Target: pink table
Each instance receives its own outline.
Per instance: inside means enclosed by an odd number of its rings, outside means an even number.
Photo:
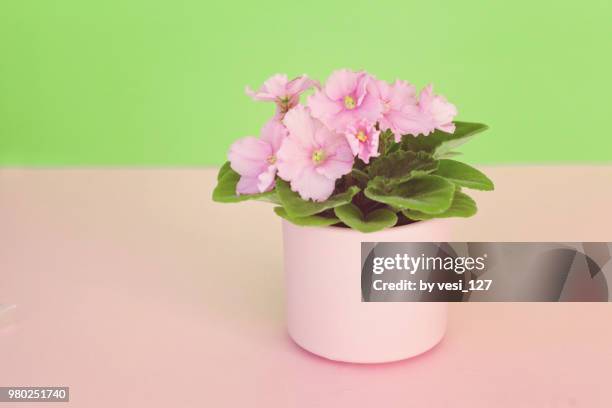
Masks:
[[[149,169],[61,170],[1,169],[0,174],[0,303],[17,304],[16,323],[2,329],[0,336],[0,385],[65,385],[71,387],[71,404],[21,404],[17,407],[67,406],[82,407],[413,407],[612,407],[611,375],[612,359],[612,304],[452,304],[448,336],[434,350],[411,360],[386,365],[364,366],[329,362],[301,350],[288,339],[284,327],[280,222],[266,203],[223,205],[209,201],[215,175],[213,170],[153,170]],[[481,211],[473,220],[454,220],[455,240],[538,241],[612,241],[612,167],[487,167],[498,188],[494,194],[475,194]]]

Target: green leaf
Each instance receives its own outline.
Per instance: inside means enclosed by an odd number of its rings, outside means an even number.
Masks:
[[[392,211],[385,209],[374,210],[365,217],[358,207],[353,204],[345,204],[334,209],[336,216],[345,224],[352,228],[365,233],[373,232],[394,226],[397,221],[397,215]]]
[[[464,153],[455,151],[450,151],[443,154],[438,155],[437,158],[440,159],[444,159],[451,158],[455,157],[460,156]]]
[[[455,190],[455,185],[442,177],[430,175],[426,175],[413,178],[406,182],[392,187],[387,186],[382,179],[377,178],[370,182],[364,192],[367,197],[378,202],[384,203],[401,210],[406,209],[410,209],[432,214],[440,214],[447,210],[450,206]]]
[[[426,136],[422,135],[417,136],[409,135],[402,135],[401,149],[407,151],[422,151],[430,153],[436,158],[446,157],[452,150],[470,140],[475,135],[488,129],[488,126],[479,123],[461,122],[454,122],[456,126],[454,133],[448,133],[437,130],[431,134]]]
[[[316,215],[312,215],[303,217],[293,217],[289,215],[283,207],[275,207],[274,210],[276,214],[290,222],[297,225],[302,226],[320,226],[318,227],[328,226],[339,223],[341,221],[337,218],[333,217],[325,217]]]
[[[357,182],[359,186],[365,187],[369,181],[369,177],[367,173],[361,170],[354,168],[353,167],[351,174],[351,175],[356,182]]]
[[[386,155],[396,143],[395,142],[395,136],[391,129],[387,129],[379,135],[379,151],[382,156]]]
[[[241,176],[229,167],[228,162],[219,170],[218,183],[213,192],[212,197],[213,201],[224,203],[233,203],[251,200],[257,200],[266,201],[274,203],[278,203],[275,191],[273,190],[268,192],[256,194],[246,194],[236,195],[236,186]]]
[[[377,177],[381,177],[385,179],[385,184],[399,184],[413,177],[430,173],[437,169],[437,163],[430,154],[423,152],[402,151],[400,150],[381,157],[373,161],[369,168],[369,173],[372,178]]]
[[[281,203],[288,214],[292,217],[303,217],[316,214],[325,210],[349,203],[352,199],[360,190],[358,186],[351,186],[345,192],[334,195],[322,202],[318,202],[307,200],[303,200],[298,193],[292,191],[289,183],[277,178],[276,186],[276,190]]]
[[[475,168],[467,164],[452,160],[444,159],[439,161],[438,169],[433,174],[443,177],[459,186],[480,190],[484,190],[488,191],[494,189],[493,182],[484,174]]]
[[[217,181],[219,181],[230,169],[231,171],[231,165],[229,161],[226,161],[222,166],[219,171],[217,177]]]
[[[414,220],[426,220],[434,218],[465,217],[470,217],[477,213],[477,207],[475,202],[471,197],[460,191],[456,191],[451,206],[445,212],[438,214],[427,214],[422,212],[411,210],[403,210],[402,213],[408,218]]]
[[[396,151],[400,150],[401,144],[397,142],[394,141],[390,146],[390,147],[386,149],[386,154],[392,153]]]

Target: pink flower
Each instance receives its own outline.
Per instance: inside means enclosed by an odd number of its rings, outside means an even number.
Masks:
[[[375,128],[373,124],[362,119],[356,126],[350,125],[345,135],[348,142],[354,155],[356,155],[360,158],[367,164],[370,158],[378,156],[379,135],[380,131]]]
[[[438,95],[434,95],[432,85],[427,85],[421,92],[418,103],[418,106],[413,116],[414,120],[417,125],[414,134],[422,133],[427,135],[437,129],[449,133],[453,133],[455,129],[455,125],[452,121],[457,114],[457,108],[453,104],[448,102],[445,97]]]
[[[284,123],[290,133],[283,143],[277,154],[278,160],[278,173],[281,178],[290,182],[293,191],[297,191],[302,198],[306,200],[323,201],[330,197],[335,187],[335,180],[351,171],[354,159],[351,149],[344,137],[326,128],[320,121],[313,119],[308,110],[304,106],[298,105],[285,115]]]
[[[250,137],[246,137],[238,140],[231,146],[228,156],[232,169],[237,172],[241,176],[236,188],[236,194],[252,194],[265,192],[272,189],[277,169],[277,153],[287,135],[287,130],[278,120],[272,119],[262,127],[260,138]]]
[[[247,86],[245,90],[246,94],[257,101],[272,101],[276,103],[277,107],[277,115],[281,117],[289,110],[298,104],[300,95],[305,91],[313,87],[320,87],[318,81],[313,80],[304,75],[295,78],[289,81],[287,75],[283,74],[276,74],[264,82],[261,88],[256,92]]]
[[[412,116],[417,105],[416,92],[414,86],[405,81],[396,80],[394,84],[390,84],[385,81],[379,80],[376,82],[378,94],[383,106],[382,116],[379,121],[379,129],[384,130],[391,129],[395,136],[395,140],[399,142],[402,134],[412,133],[417,126]]]
[[[319,119],[329,127],[343,133],[349,125],[354,125],[362,119],[374,123],[380,118],[382,111],[382,105],[377,95],[373,78],[365,72],[354,72],[346,69],[342,69],[332,73],[328,79],[324,89],[318,91],[309,97],[308,104],[314,117]]]

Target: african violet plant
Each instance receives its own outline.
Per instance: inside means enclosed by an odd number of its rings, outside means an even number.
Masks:
[[[267,80],[257,92],[246,88],[247,94],[257,101],[270,101],[276,103],[276,113],[262,128],[260,137],[246,137],[237,141],[230,147],[228,159],[218,174],[218,184],[213,193],[213,200],[220,202],[237,202],[254,199],[272,202],[278,215],[295,224],[303,226],[347,226],[363,232],[372,232],[417,221],[446,217],[468,217],[477,213],[476,203],[461,189],[493,190],[493,184],[484,174],[469,165],[451,159],[458,154],[454,149],[488,127],[483,124],[453,121],[457,109],[442,96],[434,94],[431,85],[424,88],[417,97],[414,85],[400,80],[390,84],[362,71],[356,72],[344,69],[333,72],[324,86],[304,75],[289,81],[286,75],[276,75]],[[314,88],[306,107],[300,103],[300,94]]]

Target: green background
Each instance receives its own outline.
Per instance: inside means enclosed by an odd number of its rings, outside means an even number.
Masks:
[[[257,87],[274,72],[285,72],[291,76],[306,73],[322,80],[339,67],[367,70],[384,79],[404,78],[420,87],[430,82],[459,107],[459,120],[486,122],[492,129],[463,148],[468,161],[478,163],[537,162],[604,162],[612,160],[612,84],[612,4],[611,0],[553,1],[433,1],[293,1],[123,0],[1,0],[0,5],[0,165],[208,165],[221,163],[233,139],[255,134],[274,109],[271,105],[253,102],[243,94],[245,84]]]

